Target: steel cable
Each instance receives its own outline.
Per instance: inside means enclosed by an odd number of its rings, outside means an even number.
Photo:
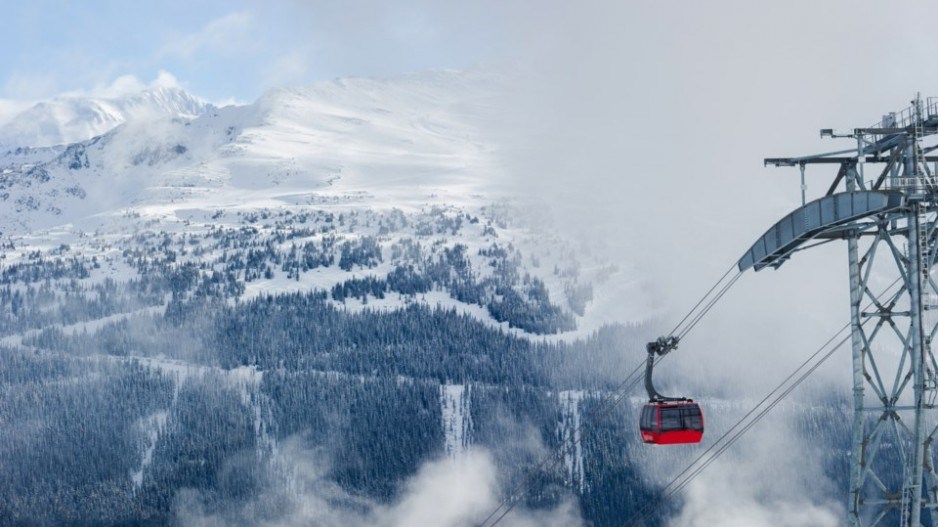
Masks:
[[[556,452],[543,458],[534,468],[499,504],[477,527],[494,527],[515,507],[534,476],[534,472],[543,468],[553,459],[548,468],[552,469],[562,460],[568,449],[577,446],[587,435],[588,427],[584,432],[585,420],[574,430],[573,437],[577,438],[568,445],[564,442]],[[696,326],[737,282],[744,271],[738,271],[728,282],[724,283],[737,264],[733,263],[726,271],[675,326],[669,335],[676,335],[683,340]],[[644,359],[613,391],[602,403],[599,419],[606,417],[637,383],[641,377],[635,377],[636,373],[640,372],[645,363]],[[794,252],[794,247],[779,258],[784,258]],[[656,358],[655,365],[665,358],[665,354]],[[712,293],[719,289],[718,293],[711,298]],[[690,319],[689,323],[681,330],[682,326]],[[492,518],[496,518],[491,524],[487,524]],[[701,305],[706,306],[698,312]]]
[[[585,419],[570,435],[576,439],[564,442],[557,451],[542,458],[496,507],[477,527],[495,527],[518,503],[537,472],[545,468],[552,469],[563,460],[568,451],[579,445],[588,434]],[[683,338],[712,308],[738,280],[743,272],[737,272],[729,282],[724,284],[727,278],[736,266],[735,262],[714,284],[680,321],[670,333],[674,334],[689,318],[693,322],[681,332]],[[636,385],[641,378],[639,374],[646,364],[643,359],[632,371],[601,403],[594,420],[600,420],[608,416]],[[703,311],[695,314],[701,305],[706,305]],[[665,357],[661,356],[654,361],[656,365]],[[714,291],[720,289],[716,297],[710,298]],[[487,523],[494,518],[492,524]]]
[[[852,335],[845,336],[815,363],[793,382],[788,383],[816,358],[852,324],[847,323],[810,356],[709,447],[689,464],[683,471],[676,476],[663,488],[664,496],[649,504],[639,511],[640,516],[626,525],[631,526],[637,525],[646,518],[662,503],[684,488],[755,425],[840,348]],[[896,280],[875,298],[876,302],[900,282],[901,278]],[[747,421],[759,408],[763,408],[751,420]],[[784,388],[783,392],[771,400],[774,395]],[[870,307],[875,303],[871,301],[865,309]],[[679,483],[677,482],[686,475],[685,479]],[[706,456],[717,449],[711,456]],[[763,406],[768,400],[768,406]],[[728,438],[727,443],[721,443]]]

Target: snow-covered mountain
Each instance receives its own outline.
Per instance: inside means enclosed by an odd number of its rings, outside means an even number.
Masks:
[[[344,79],[303,88],[272,90],[252,104],[219,108],[197,104],[162,107],[174,111],[142,113],[97,137],[63,146],[22,147],[0,155],[0,232],[22,250],[5,254],[8,266],[36,252],[22,237],[50,246],[68,246],[86,258],[106,256],[90,246],[83,233],[106,234],[138,249],[142,231],[209,240],[212,231],[250,226],[258,231],[254,243],[277,239],[270,271],[253,277],[247,293],[333,287],[362,274],[349,266],[324,265],[326,269],[298,277],[274,268],[293,248],[282,241],[283,232],[308,228],[294,219],[309,216],[320,236],[300,239],[321,244],[323,231],[337,237],[328,249],[338,258],[343,243],[374,242],[382,256],[365,266],[369,275],[382,280],[404,264],[429,274],[430,260],[457,257],[468,265],[460,279],[439,278],[443,297],[433,296],[431,302],[453,303],[485,319],[526,331],[584,335],[625,312],[631,321],[646,319],[648,312],[623,310],[620,295],[642,295],[639,282],[625,278],[628,269],[600,259],[585,260],[569,240],[561,240],[536,208],[511,196],[504,184],[505,170],[483,124],[496,113],[505,82],[497,73],[439,71],[386,80]],[[548,325],[501,312],[492,302],[505,299],[503,287],[511,288],[536,311],[550,310]],[[202,254],[185,259],[203,265],[217,265]],[[193,97],[177,92],[174,101],[198,101]],[[418,245],[400,258],[402,244]]]
[[[22,145],[0,151],[0,436],[0,487],[0,524],[87,524],[318,523],[306,510],[336,516],[324,524],[385,525],[371,516],[343,521],[351,511],[385,511],[427,462],[441,459],[461,472],[479,451],[490,452],[504,486],[533,477],[538,490],[525,497],[524,506],[541,512],[575,499],[589,525],[618,525],[661,494],[659,482],[641,469],[671,455],[642,448],[634,424],[643,399],[629,399],[609,413],[607,396],[628,375],[655,329],[655,300],[628,261],[610,261],[586,240],[564,238],[540,205],[514,195],[503,155],[504,137],[493,138],[490,124],[503,109],[505,80],[498,72],[431,72],[390,79],[344,79],[303,88],[272,90],[253,103],[216,108],[178,90],[153,91],[146,102],[52,101],[19,115],[3,130]],[[716,437],[744,408],[708,399],[708,437]],[[800,427],[843,420],[840,402],[818,412],[794,407]],[[544,453],[564,446],[555,465],[528,471]],[[676,469],[690,459],[687,451],[670,459]],[[822,462],[836,470],[843,449]],[[847,433],[840,429],[828,442],[840,445]]]
[[[213,108],[182,92],[168,92],[158,105],[58,100],[32,108],[5,128],[20,146],[0,152],[0,417],[2,486],[17,490],[0,497],[0,521],[55,524],[78,518],[95,523],[186,523],[185,495],[222,507],[224,517],[242,514],[229,498],[235,494],[267,516],[248,523],[279,521],[280,504],[304,502],[310,474],[291,445],[307,445],[335,461],[324,480],[365,498],[387,503],[418,466],[437,457],[471,460],[471,450],[491,449],[505,467],[525,457],[503,439],[516,432],[502,410],[542,425],[546,446],[573,435],[588,389],[604,389],[625,366],[618,345],[635,340],[645,326],[605,328],[613,305],[636,306],[627,321],[647,320],[640,284],[625,266],[585,252],[576,240],[563,239],[537,205],[511,195],[499,149],[485,125],[499,110],[505,80],[498,73],[443,71],[386,79],[344,79],[303,88],[272,90],[252,104]],[[587,446],[568,457],[563,473],[544,476],[583,495],[590,486]]]
[[[209,110],[198,116],[180,111],[157,113],[125,123],[100,136],[66,146],[37,148],[35,143],[0,156],[4,177],[4,200],[15,204],[0,221],[0,230],[8,234],[70,221],[116,209],[176,203],[175,207],[253,205],[259,202],[293,201],[329,186],[331,194],[368,193],[396,206],[425,199],[427,193],[444,192],[451,203],[481,192],[484,184],[499,181],[490,151],[479,142],[479,134],[458,115],[466,95],[452,89],[466,80],[455,74],[442,73],[390,82],[355,79],[318,85],[308,89],[271,91],[254,104],[222,108],[192,107],[187,110]],[[30,111],[14,120],[14,124],[31,119]],[[196,100],[183,94],[180,99]]]
[[[214,106],[194,96],[175,86],[154,86],[129,95],[106,98],[98,97],[64,96],[37,103],[0,126],[0,150],[12,150],[25,147],[47,147],[81,142],[103,134],[123,123],[131,120],[164,117],[193,118],[213,110]]]

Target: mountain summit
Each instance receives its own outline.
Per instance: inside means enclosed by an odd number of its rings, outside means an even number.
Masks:
[[[188,93],[179,87],[160,85],[119,97],[106,97],[59,96],[48,101],[39,102],[11,119],[0,127],[0,149],[12,149],[22,147],[46,147],[81,142],[108,132],[123,123],[134,119],[158,117],[174,117],[193,118],[213,110],[214,106]]]
[[[612,279],[620,268],[583,257],[550,228],[550,221],[511,195],[504,165],[490,131],[506,87],[500,74],[478,70],[468,72],[434,71],[388,79],[343,79],[296,89],[274,89],[253,103],[214,108],[174,88],[160,88],[119,100],[59,99],[33,109],[60,124],[69,123],[66,113],[84,123],[86,136],[125,119],[107,132],[67,145],[18,147],[0,152],[0,236],[18,249],[5,254],[7,265],[28,265],[38,246],[67,246],[75,259],[106,260],[112,250],[97,244],[103,236],[132,253],[140,249],[146,232],[202,249],[168,256],[174,266],[190,263],[212,276],[235,259],[234,249],[215,236],[251,230],[243,243],[265,247],[265,253],[251,253],[252,269],[232,271],[245,286],[236,296],[288,291],[327,290],[343,305],[352,297],[373,307],[381,299],[392,309],[416,301],[460,307],[484,322],[533,334],[587,333],[605,323],[609,310],[591,308],[623,296],[606,286],[602,298],[593,296],[593,284],[615,282],[630,290],[634,281]],[[645,313],[628,313],[626,318],[644,320]],[[83,119],[80,108],[97,118]],[[301,249],[317,253],[301,257]],[[139,274],[139,260],[130,264]]]
[[[465,94],[491,94],[486,78],[458,73],[434,72],[391,80],[349,79],[318,84],[308,88],[271,90],[253,104],[216,108],[176,88],[158,88],[120,99],[61,98],[34,106],[0,129],[0,143],[21,145],[0,151],[0,201],[12,205],[0,213],[0,233],[8,234],[69,223],[80,223],[83,218],[142,206],[164,206],[171,210],[214,209],[233,206],[292,205],[325,191],[338,196],[367,193],[379,207],[424,203],[430,195],[446,196],[445,203],[462,202],[498,181],[491,147],[485,146],[475,124],[486,108]],[[66,137],[87,137],[66,145],[57,144]]]

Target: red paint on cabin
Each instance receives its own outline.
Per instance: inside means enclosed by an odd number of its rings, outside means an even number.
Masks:
[[[649,402],[643,408],[640,423],[641,436],[643,441],[650,444],[694,444],[702,441],[704,426],[703,416],[699,405],[691,401],[677,401],[675,402]]]

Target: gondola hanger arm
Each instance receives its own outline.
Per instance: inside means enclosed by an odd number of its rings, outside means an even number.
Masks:
[[[659,356],[663,356],[677,348],[680,341],[679,337],[673,335],[669,336],[663,336],[654,341],[648,343],[646,346],[648,353],[646,364],[645,381],[645,386],[650,402],[683,401],[689,400],[683,397],[668,397],[660,394],[654,389],[652,377],[654,365]]]

